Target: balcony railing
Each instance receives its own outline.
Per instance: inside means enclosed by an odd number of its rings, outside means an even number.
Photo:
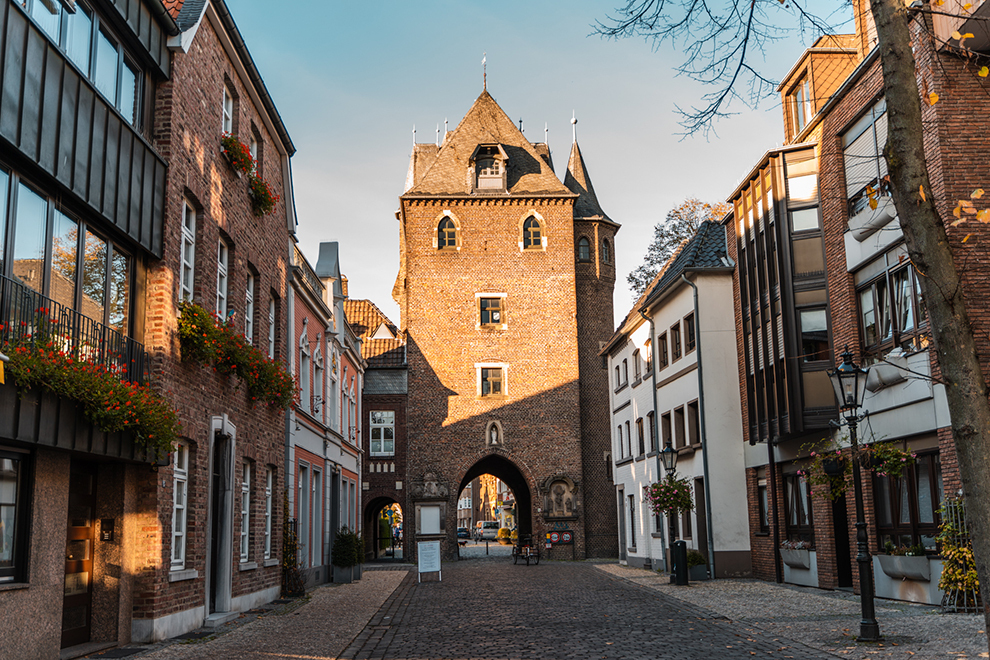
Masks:
[[[143,345],[109,327],[34,291],[15,280],[0,275],[0,343],[32,343],[51,341],[64,351],[94,364],[103,366],[126,382],[143,383],[148,359]]]

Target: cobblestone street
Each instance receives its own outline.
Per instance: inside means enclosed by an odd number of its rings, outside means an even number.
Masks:
[[[858,645],[852,640],[858,625],[858,598],[852,594],[791,587],[750,580],[721,580],[674,588],[663,575],[610,563],[544,562],[537,566],[513,565],[507,556],[484,555],[484,545],[469,544],[471,560],[443,563],[443,580],[417,583],[414,567],[401,564],[369,566],[358,583],[320,587],[305,598],[201,639],[174,640],[150,647],[130,647],[91,657],[122,657],[125,650],[144,660],[174,660],[196,658],[240,660],[304,659],[311,660],[543,659],[772,658],[791,660],[823,658],[922,660],[988,657],[980,616],[938,615],[932,608],[878,600],[878,615],[886,640],[881,645]]]

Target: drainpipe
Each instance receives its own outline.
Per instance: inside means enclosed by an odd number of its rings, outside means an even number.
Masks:
[[[708,541],[708,567],[710,578],[715,580],[714,546],[711,499],[711,481],[709,473],[709,467],[708,446],[706,434],[706,413],[704,391],[702,349],[700,326],[699,297],[698,287],[682,273],[681,280],[693,288],[696,351],[699,397],[699,428],[702,446],[703,470],[705,481],[705,492],[706,522]]]
[[[652,317],[646,315],[642,308],[638,311],[641,317],[650,324],[651,370],[653,418],[654,422],[652,426],[652,444],[657,450],[656,462],[657,472],[657,482],[662,478],[663,471],[659,453],[660,447],[658,433],[658,420],[656,414],[658,410],[657,399],[657,384],[656,377],[658,366],[655,337],[656,337],[654,321]],[[665,563],[666,551],[663,532],[658,528],[658,533],[660,537],[661,555],[661,562]],[[651,563],[652,569],[652,543],[650,543]]]

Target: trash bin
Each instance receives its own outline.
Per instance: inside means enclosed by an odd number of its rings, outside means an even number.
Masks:
[[[674,579],[674,583],[681,586],[688,585],[687,545],[685,540],[678,540],[673,543],[672,550],[672,556]]]

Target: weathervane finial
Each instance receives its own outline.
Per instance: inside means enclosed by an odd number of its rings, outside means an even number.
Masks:
[[[487,89],[487,82],[486,63],[487,55],[484,51],[482,60],[483,70],[483,90],[486,91]]]
[[[572,138],[573,142],[576,142],[576,125],[578,121],[576,118],[575,112],[572,109],[572,117],[571,121],[572,127]]]

